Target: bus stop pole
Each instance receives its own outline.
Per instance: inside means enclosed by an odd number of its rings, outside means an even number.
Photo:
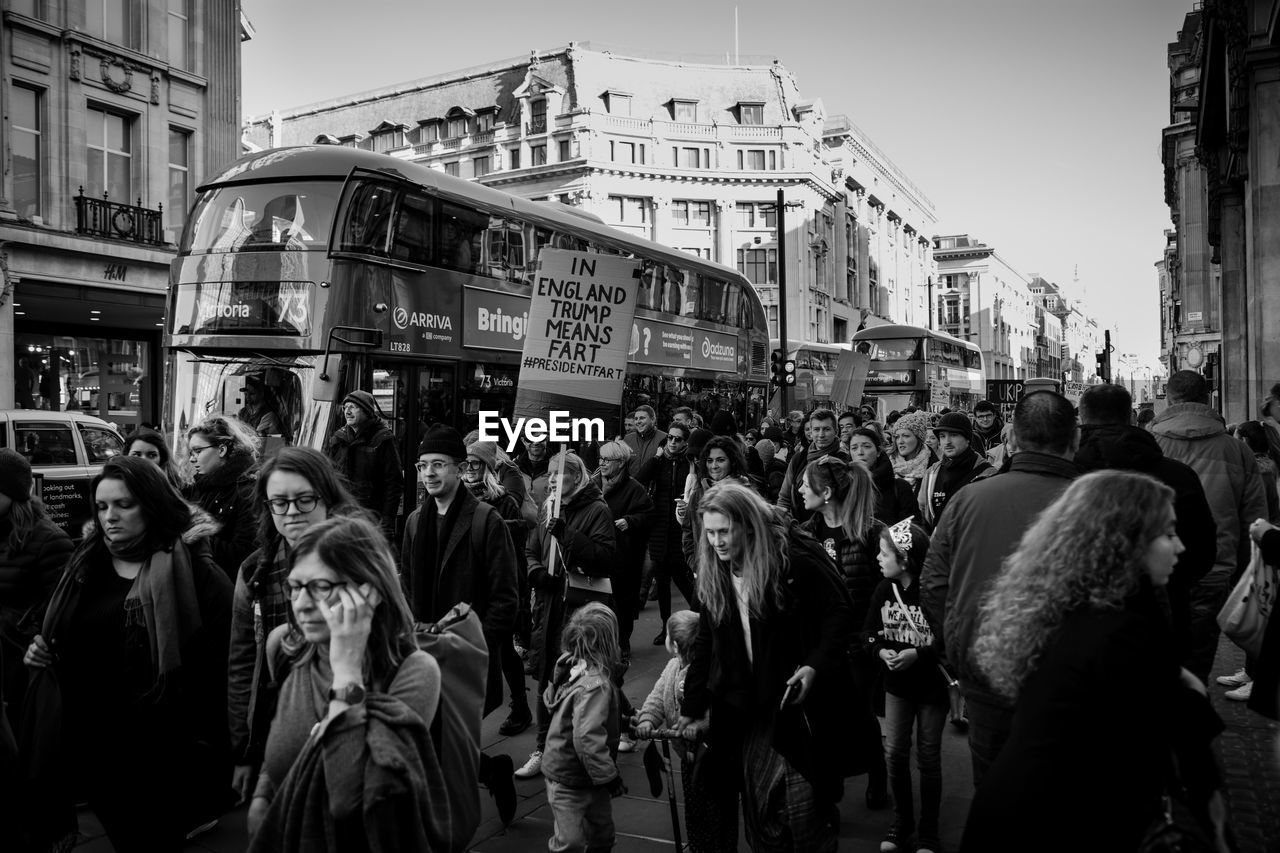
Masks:
[[[784,362],[789,356],[787,328],[787,268],[786,249],[785,206],[784,189],[778,188],[776,198],[776,217],[778,252],[778,331],[779,344]],[[790,408],[790,387],[784,383],[779,385],[780,417],[785,421]]]

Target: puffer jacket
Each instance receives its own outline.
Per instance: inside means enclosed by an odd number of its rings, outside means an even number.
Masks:
[[[229,460],[210,474],[199,476],[184,491],[184,498],[201,506],[222,528],[209,541],[213,558],[233,583],[242,563],[255,549],[255,540],[258,526],[254,503],[255,479],[252,460],[246,456]]]
[[[1152,422],[1151,431],[1165,456],[1189,465],[1199,477],[1217,526],[1217,547],[1214,567],[1207,576],[1219,584],[1227,583],[1248,550],[1247,529],[1254,520],[1267,517],[1267,505],[1263,482],[1256,460],[1247,445],[1227,434],[1222,417],[1208,405],[1197,403],[1179,403],[1170,406]]]
[[[399,512],[404,486],[404,472],[394,434],[384,421],[376,420],[367,423],[358,432],[347,426],[342,427],[330,439],[326,452],[339,474],[343,476],[351,493],[363,507],[377,514],[384,532],[394,541],[395,522]]]
[[[542,695],[551,717],[543,757],[542,772],[547,779],[571,788],[590,788],[611,783],[618,775],[616,761],[620,734],[619,703],[617,690],[611,681],[598,671],[588,669],[585,663],[573,660],[566,654],[557,659],[554,676]]]
[[[846,538],[842,543],[835,562],[852,601],[851,624],[859,631],[865,623],[867,611],[874,597],[875,591],[882,577],[877,559],[881,534],[885,524],[876,519],[872,523],[865,540],[861,541]],[[816,538],[817,514],[798,526],[803,530]]]

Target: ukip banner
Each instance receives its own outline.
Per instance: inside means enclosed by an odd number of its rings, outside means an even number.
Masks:
[[[618,419],[642,261],[618,256],[547,248],[541,252],[533,285],[514,408],[514,418],[546,419],[552,411],[567,411],[572,418],[600,418],[609,425]]]

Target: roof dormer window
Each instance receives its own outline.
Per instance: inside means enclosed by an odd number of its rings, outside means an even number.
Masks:
[[[673,120],[677,122],[690,123],[696,123],[698,119],[697,114],[698,101],[689,99],[672,99],[668,104]]]
[[[614,90],[608,90],[601,95],[607,114],[631,117],[632,111],[632,94]]]
[[[764,125],[764,118],[763,114],[764,106],[764,102],[738,102],[737,107],[739,125]]]

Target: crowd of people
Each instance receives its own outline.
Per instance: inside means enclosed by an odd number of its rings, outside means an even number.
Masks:
[[[969,413],[817,409],[745,426],[724,410],[705,422],[688,408],[671,411],[664,430],[649,405],[638,406],[620,438],[566,449],[533,442],[514,455],[440,423],[417,446],[418,501],[404,491],[396,440],[371,393],[353,391],[326,452],[287,446],[262,459],[259,432],[240,415],[212,415],[174,439],[140,430],[89,485],[95,514],[76,547],[31,495],[32,469],[22,454],[0,448],[0,847],[22,851],[63,849],[76,838],[76,803],[92,807],[116,850],[177,850],[236,804],[247,804],[250,850],[466,849],[478,825],[483,790],[505,823],[514,820],[517,779],[543,778],[554,823],[551,851],[610,850],[616,840],[610,800],[626,791],[616,758],[664,732],[676,732],[690,851],[736,851],[740,832],[754,851],[834,851],[847,780],[864,775],[867,807],[891,810],[879,850],[940,853],[944,834],[962,835],[961,850],[1139,851],[1175,792],[1208,850],[1234,849],[1211,740],[1223,730],[1206,687],[1219,643],[1218,613],[1256,545],[1269,565],[1280,563],[1276,483],[1280,452],[1280,394],[1268,399],[1259,421],[1228,427],[1209,405],[1204,377],[1184,370],[1168,380],[1169,407],[1141,425],[1122,385],[1091,385],[1076,405],[1049,390],[1024,396],[1007,424],[986,400]],[[1277,718],[1280,629],[1274,624],[1242,670],[1217,680],[1257,713]],[[967,732],[975,795],[964,827],[942,826],[942,736],[949,722]],[[634,624],[649,598],[657,599],[669,662],[650,691],[628,696]],[[504,736],[536,726],[535,748],[523,763],[481,750],[479,721],[505,704]],[[673,583],[688,609],[673,609]]]

